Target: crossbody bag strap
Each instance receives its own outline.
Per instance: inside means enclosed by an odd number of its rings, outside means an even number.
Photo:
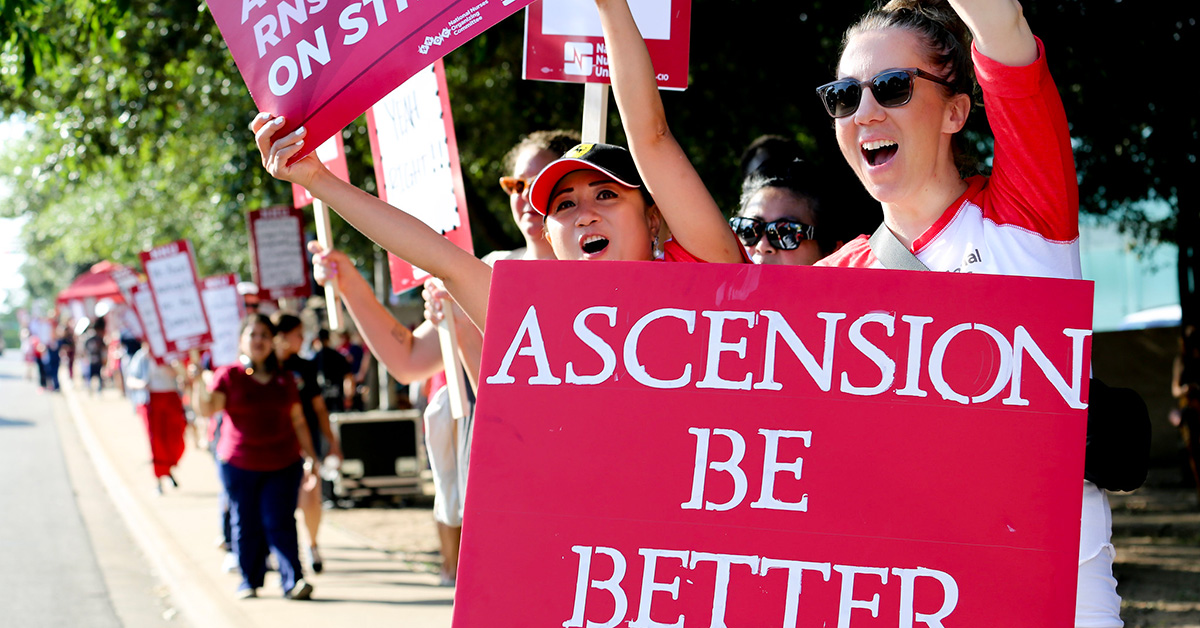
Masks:
[[[885,223],[881,223],[877,229],[868,241],[869,246],[874,255],[888,269],[923,271],[929,270],[927,266],[916,257],[890,230]]]

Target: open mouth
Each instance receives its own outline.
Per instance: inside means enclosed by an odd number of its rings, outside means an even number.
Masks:
[[[896,155],[898,148],[898,144],[891,140],[874,140],[862,144],[861,149],[865,160],[872,166],[880,166],[890,161]]]
[[[599,253],[605,250],[609,244],[609,240],[603,236],[595,235],[589,235],[584,238],[581,243],[581,247],[585,254],[592,255]]]

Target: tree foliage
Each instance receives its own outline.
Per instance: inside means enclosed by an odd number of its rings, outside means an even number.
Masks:
[[[129,263],[140,249],[178,237],[190,237],[198,249],[202,273],[232,270],[248,275],[248,249],[243,216],[248,209],[291,201],[289,188],[263,174],[246,124],[255,108],[210,16],[198,0],[0,0],[0,114],[25,112],[30,137],[0,156],[0,174],[15,193],[0,213],[33,215],[24,237],[35,264],[66,273],[75,265],[106,258]],[[1194,305],[1200,216],[1195,188],[1197,124],[1177,62],[1196,59],[1196,8],[1185,3],[1147,5],[1119,0],[1061,0],[1053,3],[1024,3],[1032,27],[1046,42],[1048,59],[1065,101],[1075,143],[1084,211],[1110,215],[1145,241],[1162,240],[1180,243],[1182,292],[1188,317],[1200,314]],[[796,138],[827,176],[840,208],[866,230],[878,223],[878,210],[844,164],[813,88],[833,76],[842,32],[871,3],[818,0],[797,5],[763,0],[693,0],[690,89],[663,95],[671,127],[723,208],[737,205],[739,152],[755,137],[768,132]],[[541,128],[579,127],[583,90],[580,86],[521,80],[523,13],[516,14],[446,57],[447,78],[478,253],[516,245],[520,239],[508,216],[507,200],[495,190],[505,152],[525,133]],[[373,192],[374,186],[364,122],[360,120],[343,131],[353,182]],[[338,243],[362,262],[370,258],[370,244],[334,217]],[[981,112],[975,112],[971,137],[986,153],[989,141]],[[610,141],[623,142],[616,110],[611,107]],[[1167,207],[1165,216],[1156,216],[1150,207]]]

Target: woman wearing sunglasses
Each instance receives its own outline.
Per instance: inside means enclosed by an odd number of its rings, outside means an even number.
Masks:
[[[947,2],[896,0],[866,15],[845,33],[837,80],[816,89],[833,122],[841,152],[871,195],[883,205],[884,226],[930,270],[1070,278],[1081,278],[1078,244],[1078,190],[1067,122],[1060,97],[1049,74],[1042,42],[1034,37],[1016,0],[951,0]],[[1085,480],[1075,625],[1092,628],[1120,627],[1120,600],[1112,573],[1111,516],[1105,493]],[[978,78],[995,144],[991,176],[964,176],[967,162],[958,140],[972,105],[973,74]],[[883,268],[864,236],[852,241],[820,265]]]
[[[805,167],[803,162],[796,162],[776,171],[763,171],[750,174],[743,183],[739,214],[728,221],[754,264],[811,265],[837,250],[843,244],[839,232],[815,189],[804,182],[812,183],[811,178],[801,175],[799,170]]]
[[[572,131],[557,130],[551,131],[535,131],[525,137],[508,152],[504,159],[505,169],[512,174],[500,178],[499,182],[502,190],[509,200],[513,218],[518,227],[525,242],[524,247],[511,251],[498,251],[485,256],[484,260],[490,264],[502,259],[555,260],[551,246],[544,238],[544,217],[528,203],[528,194],[534,179],[541,170],[579,142],[579,135]]]

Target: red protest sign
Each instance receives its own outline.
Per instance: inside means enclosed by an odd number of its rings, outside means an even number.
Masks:
[[[250,211],[247,218],[250,237],[253,268],[259,297],[264,300],[306,297],[310,295],[311,291],[303,230],[303,213],[297,209],[284,205]]]
[[[339,132],[335,133],[314,150],[318,158],[329,170],[333,174],[344,181],[349,181],[348,167],[345,156],[343,139]],[[312,204],[314,199],[305,187],[292,183],[293,207],[300,208]]]
[[[597,10],[592,0],[544,0],[530,5],[526,15],[525,48],[522,77],[527,80],[607,84],[611,82],[608,56]],[[646,0],[641,2],[631,2],[630,7],[650,54],[660,89],[683,90],[688,87],[691,0]]]
[[[180,240],[139,253],[162,330],[167,353],[183,352],[212,342],[212,337],[201,299],[193,251],[189,241]]]
[[[380,198],[402,211],[408,212],[464,250],[473,251],[461,169],[443,65],[439,61],[415,75],[372,107],[367,113],[369,136]],[[398,293],[420,285],[429,274],[390,254],[389,263],[393,291]]]
[[[985,626],[1071,627],[1079,542],[1092,294],[1089,282],[996,276],[794,267],[614,262],[499,262],[493,275],[455,607],[455,626],[835,626]]]
[[[211,325],[213,339],[210,348],[213,368],[237,363],[240,356],[239,342],[241,321],[245,314],[244,302],[237,290],[239,279],[235,272],[206,278],[202,282],[202,298],[206,315]]]
[[[330,3],[325,0],[299,0],[275,3],[264,0],[208,0],[208,5],[259,110],[285,116],[287,123],[281,133],[288,133],[302,125],[308,129],[305,152],[321,144],[406,79],[530,2],[526,0],[483,1],[463,0]]]

